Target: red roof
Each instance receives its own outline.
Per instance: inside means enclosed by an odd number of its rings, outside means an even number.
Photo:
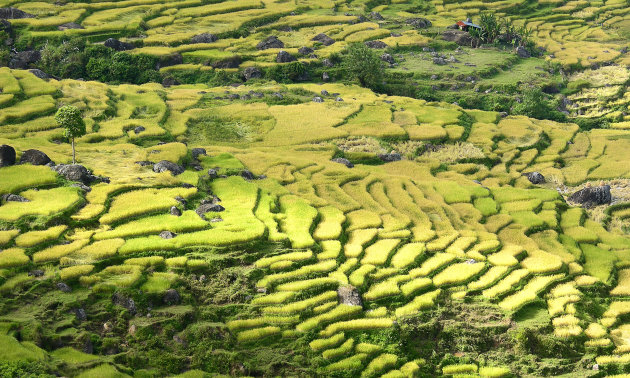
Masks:
[[[456,24],[459,26],[463,27],[467,25],[462,21],[458,21]]]

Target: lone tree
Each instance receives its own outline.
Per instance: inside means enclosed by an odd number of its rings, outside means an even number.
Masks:
[[[73,164],[76,164],[75,143],[75,138],[80,137],[86,134],[86,126],[84,121],[81,116],[80,112],[75,106],[67,105],[58,109],[55,118],[56,122],[62,127],[64,128],[64,136],[72,141],[72,152]]]
[[[361,86],[373,89],[382,84],[383,76],[383,69],[381,60],[378,55],[362,43],[357,43],[352,45],[347,49],[344,61],[344,67],[347,73],[351,78],[358,79],[361,85]]]

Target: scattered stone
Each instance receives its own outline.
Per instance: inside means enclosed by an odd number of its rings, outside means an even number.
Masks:
[[[75,183],[70,186],[72,187],[77,187],[84,191],[85,192],[89,192],[93,189],[92,188],[82,183]]]
[[[203,148],[194,148],[191,150],[191,154],[193,158],[194,159],[198,159],[199,156],[204,155],[202,156],[207,156],[207,151]]]
[[[170,210],[170,214],[178,217],[182,215],[182,214],[181,210],[177,207],[176,206],[172,206]]]
[[[87,316],[86,311],[82,308],[76,308],[75,311],[75,315],[77,320],[81,322],[87,320]]]
[[[250,171],[245,169],[240,172],[241,177],[242,177],[247,180],[255,180],[256,178],[254,174]]]
[[[181,166],[172,162],[166,160],[162,160],[154,165],[153,167],[153,171],[157,173],[161,173],[166,171],[170,171],[173,175],[174,176],[178,175],[184,172],[184,168]]]
[[[34,149],[30,149],[23,152],[20,158],[20,164],[26,164],[26,163],[34,165],[45,165],[52,161],[46,154],[41,151]]]
[[[280,93],[278,92],[274,92],[273,94],[272,92],[272,96],[277,98],[277,99],[281,100],[285,97]]]
[[[218,204],[214,203],[205,203],[207,204],[202,204],[195,210],[198,215],[203,219],[206,219],[205,214],[209,212],[221,212],[225,210],[226,209],[222,206]]]
[[[380,59],[385,62],[390,64],[394,64],[395,62],[395,61],[392,55],[387,53],[383,53],[385,54],[381,55]]]
[[[0,19],[15,19],[32,18],[36,17],[34,15],[27,13],[19,9],[11,7],[7,7],[9,8],[0,8]]]
[[[269,36],[264,40],[258,43],[256,47],[259,50],[264,50],[274,48],[284,48],[284,43],[275,36]]]
[[[537,185],[545,183],[546,181],[545,177],[540,173],[536,171],[532,172],[523,173],[523,176],[527,177],[528,180],[533,184]]]
[[[170,306],[171,305],[175,305],[180,303],[181,301],[181,297],[177,290],[174,289],[170,289],[165,292],[163,299],[163,303]]]
[[[71,22],[67,23],[65,23],[61,25],[60,25],[56,28],[61,31],[72,29],[83,29],[85,28],[81,25],[77,23]]]
[[[208,172],[208,174],[211,179],[215,179],[218,178],[218,173],[216,169],[209,169]]]
[[[508,113],[506,112],[501,112],[499,113],[500,117],[504,118],[508,116]]]
[[[345,165],[348,168],[353,168],[354,166],[354,164],[347,159],[345,158],[334,158],[330,161],[338,163]]]
[[[87,184],[97,179],[99,179],[92,175],[90,171],[83,166],[79,164],[69,164],[65,165],[64,164],[53,167],[53,170],[64,177],[68,180],[81,182]]]
[[[172,239],[177,236],[176,235],[175,233],[168,231],[163,231],[158,235],[163,239]]]
[[[246,81],[248,81],[252,79],[257,79],[262,78],[262,73],[260,69],[256,67],[246,67],[243,72],[243,76]]]
[[[159,69],[163,67],[166,67],[181,64],[183,63],[183,56],[179,53],[172,53],[167,55],[163,56],[160,57],[156,68]]]
[[[43,80],[46,80],[50,78],[50,76],[41,70],[39,69],[29,69],[29,72],[33,74],[35,76]]]
[[[141,126],[136,126],[138,127],[134,128],[134,132],[136,135],[146,130],[145,127]]]
[[[473,43],[473,37],[467,32],[460,30],[447,30],[442,33],[442,38],[447,41],[454,42],[462,46],[471,46]]]
[[[6,145],[0,145],[0,167],[2,167],[11,166],[15,164],[16,160],[16,152],[14,148],[10,146],[5,144]]]
[[[238,68],[242,62],[242,58],[239,56],[233,56],[218,61],[213,63],[212,62],[212,67],[216,69]]]
[[[336,97],[335,101],[338,102],[342,102],[344,101],[343,98],[339,97]]]
[[[13,69],[25,69],[29,67],[29,65],[35,63],[39,61],[41,57],[40,51],[36,50],[28,50],[26,51],[22,51],[11,54],[11,59],[9,63],[9,67]]]
[[[136,161],[135,164],[137,164],[143,167],[146,166],[152,166],[156,163],[149,161]]]
[[[326,58],[322,60],[322,65],[326,67],[333,67],[334,65],[334,64],[330,59]]]
[[[580,190],[572,194],[568,198],[568,200],[575,203],[581,204],[586,207],[594,206],[598,205],[609,204],[612,200],[610,189],[610,185],[601,185],[597,187],[587,187]]]
[[[317,96],[313,98],[313,102],[319,103],[323,103],[324,101],[321,97]]]
[[[68,285],[62,282],[60,282],[56,284],[57,289],[61,291],[62,292],[66,293],[70,293],[72,290]]]
[[[109,38],[104,42],[104,46],[111,48],[117,51],[122,51],[134,49],[134,45],[129,43],[123,42],[113,38]]]
[[[390,162],[399,161],[403,158],[402,157],[399,153],[391,152],[393,153],[384,154],[380,154],[378,155],[379,159],[380,159],[385,162]]]
[[[134,335],[136,334],[137,330],[137,326],[134,324],[132,324],[128,329],[128,333],[133,336]]]
[[[521,58],[530,58],[531,56],[530,52],[524,47],[522,46],[518,46],[515,50],[516,54]]]
[[[331,45],[335,43],[335,40],[323,33],[319,33],[321,34],[318,34],[312,38],[312,41],[320,42],[321,43],[325,46],[327,46]]]
[[[422,50],[424,52],[435,52],[435,49],[430,47],[423,47]]]
[[[296,61],[296,58],[287,52],[283,50],[279,51],[276,58],[276,62],[279,63],[286,63]]]
[[[176,85],[179,85],[180,83],[178,80],[171,76],[168,76],[163,79],[162,84],[164,87],[168,87]]]
[[[202,33],[196,35],[191,38],[191,43],[210,43],[214,42],[218,40],[218,38],[216,35],[209,33]]]
[[[379,21],[384,20],[383,16],[380,13],[376,12],[371,12],[370,14],[370,18],[373,20],[377,20]]]
[[[389,47],[387,44],[381,41],[377,40],[372,40],[374,41],[367,41],[363,43],[368,47],[372,49],[384,49]]]
[[[351,285],[347,285],[343,286],[340,286],[337,291],[339,303],[352,306],[362,306],[362,302],[360,294],[357,288]]]
[[[432,22],[425,18],[411,18],[406,20],[406,23],[417,29],[424,29],[432,26]]]
[[[325,71],[322,75],[322,80],[327,82],[328,81],[330,80],[330,77],[328,73],[326,72]]]
[[[44,276],[45,272],[43,270],[37,269],[36,270],[30,271],[28,274],[28,276],[36,277],[40,277]]]
[[[321,90],[320,94],[323,96],[329,96],[329,92],[328,91],[324,89],[325,90]]]
[[[123,307],[129,311],[132,315],[135,315],[137,311],[136,307],[135,302],[133,299],[129,298],[124,295],[120,293],[117,292],[113,294],[112,298],[112,302],[116,305]]]
[[[314,53],[314,51],[312,48],[304,46],[305,47],[301,47],[298,49],[298,53],[302,55],[308,55]]]
[[[447,63],[447,62],[444,58],[440,57],[434,57],[433,59],[433,63],[437,65],[446,65]]]

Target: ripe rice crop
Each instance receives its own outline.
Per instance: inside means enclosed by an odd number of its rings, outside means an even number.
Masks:
[[[479,368],[479,376],[486,378],[498,378],[511,376],[511,371],[509,367],[495,367],[485,366]]]
[[[29,257],[24,254],[24,250],[19,248],[8,248],[10,249],[3,250],[0,254],[0,268],[18,267],[19,266],[24,265],[30,262]]]
[[[244,343],[256,341],[270,337],[279,335],[281,332],[280,328],[275,326],[267,326],[269,327],[257,328],[240,332],[237,335],[237,341],[240,343]]]
[[[317,351],[324,350],[339,345],[345,338],[344,333],[338,333],[328,338],[318,339],[313,340],[309,344],[312,350]]]
[[[331,364],[325,367],[324,371],[327,372],[348,371],[352,371],[358,369],[362,367],[364,362],[368,356],[367,354],[355,354],[355,355]]]
[[[124,244],[124,239],[117,238],[119,239],[111,239],[99,241],[84,247],[76,251],[71,253],[70,257],[71,257],[80,261],[91,262],[114,256],[119,248]]]
[[[441,288],[415,297],[412,301],[405,305],[396,309],[395,312],[397,318],[401,318],[406,316],[413,315],[423,309],[429,308],[434,306],[435,301],[441,293]]]
[[[433,277],[433,284],[438,287],[441,286],[457,284],[464,284],[477,275],[482,272],[485,267],[485,263],[480,262],[471,264],[466,262],[451,265]]]
[[[280,304],[294,297],[296,293],[292,292],[278,292],[270,294],[254,298],[251,303],[253,305],[261,305]]]
[[[374,377],[379,375],[386,371],[386,370],[394,367],[398,361],[398,358],[395,354],[385,353],[380,355],[371,361],[363,372],[362,371],[361,377]]]
[[[331,310],[316,316],[312,317],[297,325],[295,330],[302,332],[307,332],[323,325],[334,321],[338,321],[354,317],[358,315],[362,312],[362,306],[352,306],[343,304],[339,304]]]
[[[342,246],[340,241],[336,240],[327,240],[321,242],[322,249],[323,251],[317,255],[318,260],[335,259],[340,255]]]
[[[542,250],[535,250],[528,253],[528,257],[524,259],[521,263],[522,266],[528,270],[533,273],[545,273],[554,272],[558,270],[563,266],[563,262],[559,256],[551,254]]]
[[[164,265],[165,261],[164,257],[160,256],[149,256],[147,257],[143,257],[126,259],[124,262],[125,265],[135,265],[143,267],[143,268],[160,266]]]
[[[360,230],[351,231],[348,242],[344,246],[344,253],[346,257],[350,258],[359,256],[363,250],[363,246],[373,240],[376,236],[378,231],[375,229],[364,229]]]
[[[245,319],[233,320],[226,323],[226,325],[230,331],[234,331],[243,329],[260,327],[266,325],[279,325],[296,324],[299,320],[298,314],[293,316],[288,316],[284,317],[278,316],[265,316],[249,319]]]
[[[301,291],[317,287],[331,285],[338,285],[339,283],[338,279],[331,277],[322,277],[320,278],[316,278],[303,280],[299,281],[295,281],[279,285],[276,289],[279,291]]]
[[[325,359],[332,360],[337,359],[344,355],[348,354],[352,351],[354,344],[354,339],[350,338],[350,339],[346,340],[343,344],[336,348],[330,349],[325,350],[322,355]]]
[[[384,298],[390,296],[399,294],[400,290],[398,284],[395,280],[386,280],[381,282],[373,284],[366,293],[363,294],[363,298],[367,301],[372,301]]]
[[[61,187],[47,190],[29,190],[21,193],[22,196],[30,200],[30,202],[9,202],[0,207],[0,220],[9,221],[16,221],[24,216],[33,215],[47,216],[54,215],[78,205],[82,200],[77,187]]]
[[[522,280],[529,275],[529,271],[526,269],[519,269],[513,271],[493,286],[487,289],[482,292],[483,296],[490,299],[495,298],[509,291]]]
[[[457,365],[448,365],[443,367],[441,372],[445,375],[451,375],[469,373],[476,373],[478,369],[477,365],[473,364],[461,364]]]
[[[318,213],[316,209],[312,207],[305,201],[298,197],[289,195],[281,197],[280,202],[280,207],[287,216],[281,222],[282,229],[287,235],[293,248],[307,248],[312,246],[315,242],[310,233],[311,227]]]
[[[51,95],[42,95],[44,96],[31,97],[12,106],[0,109],[0,126],[11,122],[16,122],[41,114],[45,114],[54,110],[55,108],[55,101]]]
[[[61,225],[57,226],[51,227],[46,230],[38,231],[32,231],[19,235],[15,240],[16,245],[19,247],[31,247],[41,243],[56,239],[67,229],[67,225]]]
[[[0,246],[3,246],[9,243],[14,237],[20,233],[20,231],[18,230],[2,230],[4,231],[0,231]]]
[[[407,243],[397,250],[391,261],[391,265],[396,268],[400,269],[408,267],[412,265],[416,261],[423,256],[425,251],[425,247],[424,243]]]
[[[538,294],[555,281],[557,281],[565,276],[561,274],[548,276],[536,276],[525,285],[520,291],[505,298],[499,303],[499,306],[506,311],[515,311],[538,298]]]
[[[438,269],[448,264],[457,258],[455,255],[448,253],[438,253],[433,256],[425,261],[420,268],[413,269],[409,272],[412,277],[429,276],[433,272]]]
[[[400,240],[396,239],[383,239],[377,241],[373,244],[366,248],[365,255],[361,261],[362,264],[383,265],[386,263],[393,250],[400,244]]]
[[[89,240],[80,239],[68,244],[56,245],[35,253],[33,256],[33,262],[37,263],[53,261],[58,260],[63,257],[75,251],[80,249],[89,243]]]
[[[617,286],[610,291],[610,294],[616,296],[626,296],[630,295],[630,269],[626,269],[618,271],[618,282]]]
[[[284,281],[301,277],[316,273],[321,273],[328,272],[336,268],[337,264],[335,260],[326,260],[310,265],[303,266],[292,271],[267,275],[256,283],[258,287],[268,287],[277,282]]]
[[[176,196],[187,198],[196,193],[197,188],[170,188],[168,189],[145,189],[133,191],[121,194],[115,197],[112,201],[109,211],[98,220],[102,224],[111,224],[131,217],[154,212],[163,211],[179,204],[175,199]]]
[[[17,165],[0,168],[0,194],[12,193],[16,193],[23,189],[54,184],[57,180],[57,174],[49,168],[45,166],[35,166],[27,164],[25,165]]]
[[[145,235],[148,234],[157,234],[162,231],[167,230],[176,233],[202,230],[208,227],[209,223],[201,218],[192,210],[182,211],[181,216],[174,216],[169,214],[165,214],[147,217],[136,220],[120,225],[113,230],[97,233],[93,236],[95,240],[102,240],[106,239]]]
[[[314,297],[313,297],[296,302],[289,303],[283,306],[279,307],[264,307],[263,312],[267,314],[284,315],[288,315],[298,313],[307,309],[328,301],[338,298],[336,291],[327,291]]]
[[[321,208],[318,210],[321,216],[321,220],[313,233],[313,237],[317,240],[335,240],[340,237],[342,230],[341,226],[346,219],[345,214],[336,208],[330,206]]]
[[[309,250],[307,251],[300,251],[292,252],[275,256],[262,258],[255,262],[255,266],[259,268],[267,267],[276,262],[285,260],[286,261],[300,261],[307,260],[313,257],[313,252]]]
[[[430,287],[433,283],[431,279],[426,277],[419,277],[421,278],[416,278],[400,286],[401,292],[407,297],[412,295],[416,292],[423,289]]]
[[[333,323],[327,326],[325,330],[321,331],[321,336],[330,336],[336,333],[341,332],[363,331],[367,330],[388,328],[393,325],[393,320],[388,318],[372,318],[368,319],[357,319]]]
[[[74,279],[83,276],[88,275],[94,269],[94,265],[77,265],[61,269],[59,273],[62,281],[66,281]]]

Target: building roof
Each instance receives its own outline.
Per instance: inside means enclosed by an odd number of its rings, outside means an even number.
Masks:
[[[459,26],[469,26],[474,28],[481,29],[481,26],[473,23],[472,22],[462,21],[458,21],[457,24]]]

